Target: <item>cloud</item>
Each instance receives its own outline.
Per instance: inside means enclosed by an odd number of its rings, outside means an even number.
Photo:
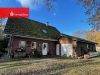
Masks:
[[[30,7],[32,4],[32,0],[16,0],[24,7]]]
[[[36,9],[40,7],[41,5],[42,7],[43,1],[44,0],[17,0],[17,2],[18,2],[24,7],[28,7],[32,9]]]

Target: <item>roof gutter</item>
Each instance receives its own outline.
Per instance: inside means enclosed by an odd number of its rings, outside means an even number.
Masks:
[[[26,35],[25,36],[19,35],[12,35],[14,36],[26,38],[36,39],[43,40],[54,41],[59,41],[55,39],[47,39],[43,38],[33,37]]]

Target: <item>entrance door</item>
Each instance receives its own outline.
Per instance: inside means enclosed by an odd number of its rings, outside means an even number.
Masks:
[[[43,43],[42,46],[42,55],[47,55],[48,53],[48,43]]]

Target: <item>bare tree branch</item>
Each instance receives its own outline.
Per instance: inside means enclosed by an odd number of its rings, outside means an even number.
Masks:
[[[92,15],[89,19],[88,21],[90,25],[91,25],[94,30],[100,30],[100,0],[77,0],[83,4],[82,8],[83,7],[86,9],[85,14],[86,15]]]
[[[0,18],[0,26],[2,26],[4,21],[4,19],[2,18]]]

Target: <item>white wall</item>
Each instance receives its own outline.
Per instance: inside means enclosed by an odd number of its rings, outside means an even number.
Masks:
[[[100,52],[100,47],[96,47],[96,51]]]
[[[60,44],[57,44],[56,47],[56,55],[60,55]]]
[[[72,44],[61,44],[61,56],[66,55],[67,57],[72,56],[73,52]]]

